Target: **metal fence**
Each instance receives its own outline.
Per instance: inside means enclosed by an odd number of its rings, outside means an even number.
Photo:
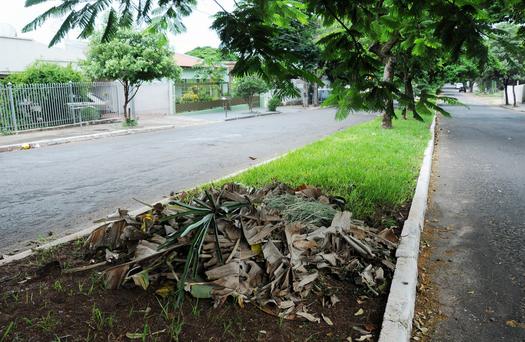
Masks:
[[[0,131],[6,133],[57,126],[76,124],[103,119],[117,118],[119,114],[119,104],[117,84],[113,82],[71,83],[55,84],[0,85]]]

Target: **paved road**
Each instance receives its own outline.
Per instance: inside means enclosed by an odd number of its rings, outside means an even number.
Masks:
[[[431,275],[438,293],[442,311],[448,318],[439,323],[432,341],[525,341],[525,327],[511,327],[515,322],[525,324],[525,113],[474,104],[470,109],[452,107],[453,119],[441,119],[437,164],[434,169],[434,187],[426,229],[435,229],[434,241],[430,242],[434,250],[431,259],[437,266]]]
[[[340,129],[369,120],[371,116],[353,115],[343,122],[334,121],[334,111],[329,109],[298,112],[191,127],[54,146],[34,150],[0,153],[0,254],[17,249],[23,249],[26,241],[42,236],[51,231],[58,235],[84,228],[93,220],[111,213],[118,207],[134,208],[142,206],[133,201],[132,196],[147,201],[154,201],[164,195],[209,181],[314,141]],[[249,156],[258,158],[253,162]]]

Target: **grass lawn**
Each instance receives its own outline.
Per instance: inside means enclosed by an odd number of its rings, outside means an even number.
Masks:
[[[424,151],[430,137],[429,129],[431,118],[425,117],[426,122],[422,123],[414,120],[394,120],[394,129],[386,130],[380,128],[380,118],[344,130],[292,152],[284,157],[261,166],[249,170],[232,178],[222,181],[220,184],[233,181],[253,186],[262,186],[277,180],[295,187],[304,184],[320,187],[329,194],[345,197],[348,209],[353,212],[354,217],[378,223],[378,216],[391,213],[411,199],[415,186]]]

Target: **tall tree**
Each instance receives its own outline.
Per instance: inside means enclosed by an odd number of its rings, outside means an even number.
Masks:
[[[121,83],[124,89],[124,101],[123,108],[126,121],[131,119],[128,109],[128,105],[135,96],[143,82],[164,78],[178,78],[181,69],[175,64],[171,51],[160,34],[127,30],[119,30],[110,41],[101,41],[99,36],[95,36],[91,43],[87,58],[83,65],[87,74],[94,79],[117,80]]]
[[[485,74],[490,74],[497,76],[501,79],[505,94],[505,99],[506,105],[509,105],[509,97],[507,89],[510,83],[512,85],[513,101],[513,105],[516,106],[515,85],[517,81],[525,77],[525,64],[524,60],[525,52],[525,45],[522,36],[522,27],[515,24],[507,23],[501,23],[496,25],[496,29],[488,38],[487,42],[492,60],[491,66],[485,70]]]
[[[487,19],[480,14],[480,1],[464,1],[457,3],[437,1],[379,1],[307,0],[302,2],[278,0],[267,2],[259,0],[241,1],[233,13],[223,12],[217,15],[213,27],[217,29],[225,47],[239,55],[238,72],[259,71],[268,79],[283,81],[283,77],[298,76],[314,80],[318,79],[315,74],[298,68],[297,63],[300,58],[291,51],[276,49],[271,43],[282,29],[290,26],[290,19],[274,10],[280,6],[295,7],[293,20],[308,21],[308,17],[320,18],[324,27],[330,29],[317,42],[323,46],[322,58],[331,78],[333,91],[327,103],[338,106],[337,118],[346,117],[351,110],[383,111],[383,127],[392,128],[392,119],[395,115],[393,103],[406,97],[396,77],[401,55],[418,59],[424,50],[437,50],[443,54],[459,55],[463,49],[469,53],[483,53],[481,32],[488,27]],[[432,108],[442,110],[431,101],[426,101]],[[430,95],[420,99],[428,100]]]

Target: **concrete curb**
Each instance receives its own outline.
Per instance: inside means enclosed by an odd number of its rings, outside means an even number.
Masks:
[[[271,112],[261,113],[245,116],[228,118],[224,120],[226,121],[231,121],[245,119],[257,117],[264,116],[279,114],[284,114],[281,112],[279,112],[275,111],[277,112]]]
[[[498,106],[504,109],[520,112],[525,112],[525,109],[520,106],[516,107],[514,107],[511,105],[500,105]]]
[[[98,139],[108,137],[128,135],[131,134],[144,133],[175,128],[180,127],[177,125],[164,125],[160,126],[155,126],[144,128],[124,129],[110,132],[106,132],[82,135],[62,138],[50,139],[33,141],[8,145],[4,145],[0,146],[0,152],[7,152],[11,151],[22,150],[24,145],[28,145],[32,148],[62,144],[74,142]]]
[[[97,224],[82,230],[62,237],[37,247],[11,255],[7,256],[0,260],[0,267],[12,262],[26,258],[32,255],[39,250],[44,250],[63,244],[73,241],[86,236],[96,229],[104,225],[104,223]],[[214,180],[202,184],[204,184],[208,184],[221,181],[237,175],[250,169],[258,167],[284,157],[296,150],[302,147],[301,146],[274,157],[239,170]],[[146,205],[129,212],[130,216],[136,216],[145,213],[152,209]],[[169,202],[171,198],[164,198],[157,201],[153,201],[152,203],[160,203],[165,204]],[[180,190],[180,192],[186,191],[190,191],[203,185],[201,185],[187,189]]]
[[[426,148],[409,214],[402,231],[400,243],[396,253],[397,262],[383,319],[379,342],[409,342],[411,338],[412,324],[414,315],[418,274],[418,260],[421,230],[423,230],[428,198],[428,193],[430,182],[435,135],[436,116],[430,126],[431,138]]]

